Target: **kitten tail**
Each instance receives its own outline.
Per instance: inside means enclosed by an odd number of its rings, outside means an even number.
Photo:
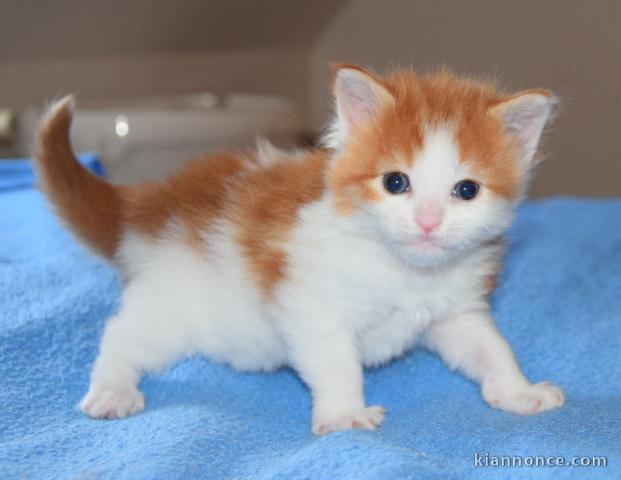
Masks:
[[[110,260],[114,258],[122,231],[124,203],[121,187],[115,186],[97,177],[78,162],[70,144],[69,135],[75,102],[73,96],[66,96],[52,105],[42,119],[38,130],[35,155],[38,185],[55,208],[57,214],[83,243],[97,253]]]

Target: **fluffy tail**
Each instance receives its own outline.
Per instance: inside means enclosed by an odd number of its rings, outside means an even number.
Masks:
[[[70,144],[69,133],[75,101],[72,96],[67,96],[54,104],[44,116],[39,127],[36,149],[37,173],[39,186],[53,205],[58,215],[87,247],[109,259],[113,259],[116,252],[122,229],[124,204],[122,192],[122,187],[118,187],[106,182],[92,174],[77,161]]]

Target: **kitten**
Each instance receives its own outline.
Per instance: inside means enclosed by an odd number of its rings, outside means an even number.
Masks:
[[[55,104],[43,119],[38,136],[37,158],[40,182],[60,217],[84,244],[120,268],[125,282],[121,311],[108,320],[92,372],[90,388],[80,405],[83,413],[95,418],[119,418],[142,411],[145,399],[137,387],[143,373],[158,371],[185,356],[199,353],[243,371],[270,371],[289,364],[309,387],[313,402],[312,431],[317,435],[350,428],[374,429],[384,421],[384,408],[366,405],[363,392],[363,366],[379,366],[420,344],[438,353],[450,368],[456,368],[481,385],[483,398],[493,407],[517,414],[534,414],[563,405],[562,390],[547,382],[532,384],[523,375],[506,340],[495,328],[487,298],[499,269],[503,233],[509,227],[516,202],[522,197],[534,165],[540,136],[557,100],[546,90],[531,90],[513,95],[502,94],[492,85],[455,77],[448,70],[424,77],[405,70],[384,78],[352,65],[335,65],[334,70],[335,119],[325,139],[326,148],[291,155],[262,142],[254,152],[218,154],[186,166],[165,182],[118,187],[95,177],[78,164],[70,146],[69,133],[74,101],[70,96]]]

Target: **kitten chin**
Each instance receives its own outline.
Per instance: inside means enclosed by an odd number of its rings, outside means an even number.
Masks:
[[[470,256],[476,251],[487,247],[487,242],[479,242],[466,245],[450,246],[446,246],[438,243],[432,243],[426,244],[419,241],[412,244],[396,244],[393,242],[391,249],[397,257],[409,267],[415,269],[449,269],[457,265],[464,259]]]
[[[125,283],[120,311],[107,322],[81,411],[94,418],[119,418],[140,412],[146,403],[138,387],[141,375],[167,367],[184,356],[200,353],[240,370],[270,370],[291,365],[310,389],[313,406],[311,430],[318,435],[349,428],[375,429],[384,421],[384,407],[365,404],[362,366],[385,364],[422,342],[451,368],[456,368],[481,385],[483,398],[493,407],[517,414],[533,414],[563,405],[563,392],[548,382],[532,384],[523,375],[508,344],[495,327],[487,300],[499,269],[502,247],[497,240],[510,223],[512,207],[525,190],[533,169],[539,137],[555,106],[554,96],[542,89],[506,95],[491,84],[457,77],[445,70],[425,76],[402,70],[384,78],[354,65],[334,65],[335,120],[326,139],[327,149],[288,153],[260,142],[255,151],[216,154],[185,166],[164,182],[119,187],[94,176],[77,162],[68,139],[74,104],[71,96],[56,103],[42,119],[37,141],[37,169],[39,182],[60,218],[86,246],[121,269]]]

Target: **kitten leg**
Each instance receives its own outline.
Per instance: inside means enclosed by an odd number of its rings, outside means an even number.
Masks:
[[[433,324],[426,334],[427,345],[438,353],[450,368],[456,368],[481,385],[482,394],[485,401],[493,407],[512,413],[525,415],[534,414],[562,406],[564,402],[563,392],[556,386],[548,382],[532,384],[525,378],[508,343],[497,330],[489,313],[481,311],[468,313],[455,318]]]
[[[140,412],[144,409],[144,397],[137,387],[142,373],[137,365],[122,356],[118,357],[110,353],[111,345],[115,340],[109,335],[102,340],[101,351],[92,370],[89,390],[79,405],[83,413],[93,418],[120,418]],[[114,318],[109,321],[114,322]]]
[[[311,391],[313,404],[312,423],[312,431],[317,435],[323,435],[332,432],[352,428],[375,429],[383,422],[384,410],[381,406],[365,406],[363,387],[363,370],[351,334],[338,330],[316,321],[305,322],[306,328],[296,325],[296,331],[288,336],[291,362]]]
[[[188,351],[188,333],[183,327],[183,321],[168,307],[171,303],[170,299],[155,296],[145,284],[129,285],[124,294],[124,305],[119,314],[108,320],[101,341],[99,353],[92,370],[89,391],[80,403],[81,410],[87,415],[93,418],[122,418],[144,410],[144,396],[137,388],[142,374],[160,370],[176,360]]]

